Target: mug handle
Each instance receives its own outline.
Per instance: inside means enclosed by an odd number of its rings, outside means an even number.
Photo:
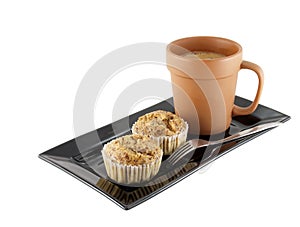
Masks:
[[[257,65],[251,62],[246,61],[242,61],[241,68],[239,69],[248,69],[253,71],[257,74],[258,78],[258,88],[254,101],[247,107],[242,107],[235,105],[233,106],[232,115],[234,116],[243,115],[247,115],[253,113],[257,107],[259,103],[259,101],[262,91],[264,80],[263,72],[261,68]]]

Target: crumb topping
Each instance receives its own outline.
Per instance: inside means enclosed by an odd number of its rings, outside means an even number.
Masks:
[[[161,110],[159,110],[144,115],[140,117],[134,125],[133,128],[134,133],[145,135],[149,135],[157,137],[162,136],[173,136],[171,135],[179,134],[186,127],[183,119],[174,114],[173,113]]]
[[[106,144],[104,148],[106,155],[111,156],[112,160],[117,162],[121,164],[132,165],[137,165],[146,164],[152,162],[157,159],[162,157],[162,150],[154,140],[150,139],[150,137],[141,135],[125,135],[127,136],[120,137]]]

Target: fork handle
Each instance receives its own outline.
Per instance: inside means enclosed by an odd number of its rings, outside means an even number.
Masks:
[[[278,126],[283,123],[281,121],[277,121],[275,122],[267,123],[256,126],[252,128],[247,129],[235,134],[220,140],[212,141],[209,142],[209,145],[211,145],[223,143],[232,141],[246,136],[251,135],[258,132],[268,129],[277,127]]]

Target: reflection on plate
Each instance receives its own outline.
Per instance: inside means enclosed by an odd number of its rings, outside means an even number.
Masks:
[[[106,172],[100,150],[95,144],[90,144],[90,148],[81,154],[78,149],[74,139],[40,154],[39,157],[68,173],[99,192],[111,200],[124,209],[129,209],[143,202],[175,184],[228,152],[245,143],[270,130],[269,129],[223,145],[222,145],[217,155],[212,157],[204,162],[203,156],[206,155],[200,150],[196,150],[190,160],[181,165],[172,168],[164,166],[164,161],[159,172],[153,179],[142,185],[136,185],[126,186],[117,184],[108,178]],[[290,119],[290,117],[267,107],[260,105],[252,115],[235,117],[232,121],[230,128],[226,132],[226,136],[231,135],[243,130],[263,123],[276,121],[280,120],[284,122]],[[139,116],[152,111],[160,109],[173,112],[172,98],[129,116],[129,126],[127,117],[114,123],[114,128],[119,125],[118,131],[120,136],[130,133],[130,126],[136,121]],[[112,124],[96,129],[101,141],[107,142],[115,138],[112,125]],[[245,106],[249,105],[250,101],[236,96],[235,103],[241,106]],[[80,137],[89,141],[89,133]],[[189,139],[196,136],[189,135]],[[203,139],[209,138],[199,137]]]

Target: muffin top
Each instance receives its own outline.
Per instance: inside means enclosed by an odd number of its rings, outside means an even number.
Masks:
[[[113,140],[105,145],[104,148],[105,154],[109,157],[114,161],[121,164],[130,165],[138,165],[147,164],[152,162],[157,159],[162,157],[162,150],[154,140],[150,139],[150,137],[141,135],[126,135]]]
[[[186,128],[186,124],[183,119],[174,114],[170,112],[161,110],[156,110],[158,111],[151,112],[142,116],[138,118],[137,122],[133,125],[132,131],[136,134],[148,135],[156,137],[163,136],[172,136],[180,133]]]

